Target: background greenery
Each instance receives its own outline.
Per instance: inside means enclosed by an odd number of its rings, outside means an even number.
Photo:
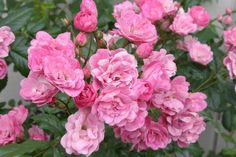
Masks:
[[[204,153],[211,157],[236,157],[236,139],[232,137],[236,129],[236,95],[234,89],[234,83],[228,78],[228,74],[222,62],[226,52],[222,49],[223,40],[222,36],[218,33],[216,25],[213,21],[207,28],[200,32],[194,34],[201,42],[209,44],[214,52],[214,61],[207,67],[191,62],[185,52],[175,49],[176,41],[179,37],[173,34],[159,31],[160,38],[165,39],[158,43],[160,47],[166,48],[171,53],[175,55],[178,68],[178,75],[184,75],[191,84],[191,91],[200,91],[205,92],[208,96],[208,108],[202,113],[208,123],[209,123],[215,128],[215,132],[225,140],[230,146],[222,149],[217,155],[215,149],[209,152],[204,152],[198,143],[194,144],[187,148],[181,149],[174,144],[169,145],[167,149],[163,150],[153,151],[149,150],[144,152],[139,153],[135,151],[130,151],[130,145],[126,145],[115,139],[112,130],[107,127],[105,139],[98,152],[94,153],[92,157],[202,157]],[[79,11],[80,0],[7,0],[6,5],[0,0],[0,26],[7,25],[11,27],[16,36],[16,40],[12,46],[10,54],[6,59],[9,65],[13,63],[15,71],[27,77],[29,71],[27,64],[27,50],[29,43],[34,37],[36,32],[40,30],[44,30],[50,33],[54,38],[58,34],[65,31],[70,31],[71,28],[66,26],[63,21],[66,18],[72,20],[74,15]],[[20,144],[13,144],[0,148],[0,157],[68,157],[59,143],[60,137],[65,133],[64,124],[68,116],[67,112],[60,108],[52,108],[48,106],[39,109],[34,104],[26,104],[30,111],[30,115],[27,121],[24,125],[26,138],[28,137],[27,132],[32,123],[38,124],[42,128],[52,137],[50,142],[29,141],[31,140],[22,141]],[[105,32],[114,27],[114,19],[112,16],[113,5],[118,1],[112,0],[95,0],[97,4],[99,15],[99,29]],[[7,102],[0,103],[0,114],[6,113],[10,108],[22,102],[17,102],[11,100]],[[205,0],[178,0],[186,9],[193,5],[200,4]],[[64,94],[57,95],[61,100],[69,103],[69,109],[72,113],[76,110],[71,100],[68,100]],[[0,81],[0,91],[3,90],[7,83],[7,77]],[[88,54],[88,49],[86,46],[83,51],[84,55]],[[95,51],[96,45],[92,42],[92,47]],[[123,42],[118,40],[117,45]],[[222,118],[222,121],[217,120]]]

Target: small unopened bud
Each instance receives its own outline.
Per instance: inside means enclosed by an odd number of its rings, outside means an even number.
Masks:
[[[230,8],[226,8],[226,10],[225,10],[228,15],[231,15],[232,13],[232,9]]]
[[[99,40],[103,38],[103,33],[101,31],[97,30],[98,31],[94,32],[95,37]]]
[[[86,33],[82,32],[80,32],[76,37],[76,44],[77,44],[82,47],[86,45],[87,43],[87,37]]]
[[[221,22],[222,22],[223,16],[222,15],[218,15],[217,18],[218,21]]]
[[[226,25],[231,25],[233,22],[232,16],[230,15],[226,15],[228,16],[223,17],[222,22],[223,23]]]
[[[97,43],[99,48],[106,48],[107,46],[107,44],[105,40],[103,39],[102,39],[97,42],[99,43]]]
[[[70,24],[70,20],[67,18],[63,18],[65,19],[62,19],[63,24],[68,27]]]

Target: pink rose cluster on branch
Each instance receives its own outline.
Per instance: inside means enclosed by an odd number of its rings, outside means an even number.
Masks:
[[[5,60],[3,58],[7,57],[9,54],[10,49],[10,45],[15,41],[15,37],[12,31],[11,32],[11,28],[7,26],[3,26],[1,27],[0,28],[0,80],[4,79],[6,77],[7,73],[7,64]]]

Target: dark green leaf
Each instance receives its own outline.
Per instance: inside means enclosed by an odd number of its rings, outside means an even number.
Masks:
[[[8,77],[6,76],[4,79],[0,80],[0,93],[6,86],[8,81]]]

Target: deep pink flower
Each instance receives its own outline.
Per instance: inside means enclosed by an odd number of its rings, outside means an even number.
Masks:
[[[16,142],[17,138],[22,138],[23,134],[23,129],[22,125],[23,123],[26,119],[28,114],[28,110],[22,105],[16,107],[7,114],[3,115],[0,115],[0,146],[2,146]]]
[[[158,122],[150,121],[152,120],[148,118],[146,121],[146,127],[144,135],[144,140],[146,145],[154,150],[163,149],[167,147],[167,146],[171,141],[171,136],[169,134],[165,124],[161,121],[159,120]]]
[[[93,75],[96,86],[102,88],[108,86],[121,87],[130,86],[134,84],[137,79],[138,76],[138,72],[136,68],[137,66],[137,62],[133,55],[128,54],[128,52],[124,49],[119,49],[112,51],[111,51],[107,49],[98,49],[96,53],[92,56],[91,56],[89,61],[91,69],[92,77]]]
[[[177,114],[176,116],[168,117],[166,119],[168,124],[168,130],[174,141],[177,141],[178,146],[183,147],[185,147],[192,143],[194,143],[198,140],[199,136],[205,129],[205,125],[203,117],[200,117],[197,113],[191,112],[185,112],[181,114]]]
[[[142,58],[146,58],[150,56],[153,50],[153,45],[149,43],[142,43],[144,44],[140,44],[137,48],[136,52],[139,57]]]
[[[231,51],[230,51],[227,56],[224,60],[224,65],[226,66],[229,73],[230,78],[232,79],[236,79],[236,53]]]
[[[108,88],[102,90],[102,91],[100,95],[96,100],[95,104],[92,107],[92,113],[98,115],[99,119],[112,126],[117,125],[120,127],[125,125],[125,124],[129,122],[133,122],[137,116],[139,109],[137,102],[138,101],[133,100],[129,95],[129,90],[128,92],[126,88],[112,88],[108,87]]]
[[[53,85],[48,82],[44,75],[37,73],[31,72],[28,77],[28,78],[23,79],[20,84],[21,86],[20,94],[25,100],[29,100],[35,103],[39,106],[41,106],[47,103],[50,103],[58,91]]]
[[[92,85],[86,84],[83,90],[78,96],[74,97],[74,101],[77,108],[91,107],[95,101],[95,98],[96,100],[98,94],[97,93],[97,92]]]
[[[148,101],[152,96],[153,92],[153,88],[151,83],[147,81],[140,79],[138,79],[134,85],[132,87],[131,94],[135,99],[140,100]]]
[[[0,58],[0,80],[4,79],[6,76],[8,71],[8,67],[5,61],[5,60]]]
[[[4,26],[0,27],[0,58],[2,58],[7,57],[9,52],[9,47],[11,43],[12,45],[13,41],[14,43],[15,37],[12,31],[11,32],[11,28],[7,26]]]
[[[82,0],[81,4],[80,5],[80,10],[83,11],[87,12],[91,12],[95,15],[99,14],[97,12],[97,8],[95,2],[92,0]]]
[[[149,43],[156,43],[158,38],[156,29],[154,25],[147,19],[142,16],[143,15],[136,14],[134,11],[128,10],[121,12],[121,17],[117,18],[116,20],[115,27],[118,29],[114,31],[116,33],[121,36],[122,36],[130,41],[136,43],[134,44]]]
[[[46,134],[42,129],[37,126],[33,125],[28,131],[30,139],[40,141],[49,141],[49,135]]]
[[[76,41],[79,45],[80,46],[85,46],[87,42],[87,37],[86,33],[82,32],[80,32],[76,37]]]
[[[200,112],[204,110],[207,106],[207,102],[206,101],[207,97],[204,93],[198,92],[194,93],[190,93],[189,96],[186,101],[186,107],[189,111],[194,112]]]
[[[164,9],[162,5],[162,3],[161,3],[157,0],[147,0],[143,1],[139,6],[141,10],[141,15],[148,19],[152,22],[154,23],[155,22],[158,20],[162,19],[162,18],[164,14]]]
[[[164,11],[164,15],[166,16],[170,16],[175,15],[178,10],[180,5],[177,1],[171,0],[160,0],[158,1],[162,4]]]
[[[83,72],[80,68],[79,62],[75,59],[59,56],[55,57],[49,56],[45,58],[44,63],[44,73],[48,81],[58,88],[60,91],[64,92],[69,95],[69,96],[74,97],[79,95],[83,89],[85,84],[84,80],[84,76]]]
[[[69,117],[67,122],[65,126],[67,131],[67,133],[63,136],[61,140],[61,144],[65,149],[68,154],[72,154],[78,155],[82,154],[88,156],[90,156],[93,152],[98,150],[100,142],[102,142],[104,138],[104,124],[97,119],[97,117],[91,114],[90,113],[89,109],[81,109],[74,114]]]
[[[188,14],[193,18],[194,22],[195,23],[200,27],[207,27],[210,21],[210,17],[208,13],[204,7],[202,6],[195,6],[191,7],[188,11]]]
[[[171,30],[176,33],[180,35],[189,35],[187,34],[192,33],[196,31],[197,31],[197,24],[195,24],[193,19],[189,14],[185,13],[180,13],[178,14],[177,14],[171,26],[170,27]]]
[[[120,18],[122,13],[123,12],[129,10],[133,11],[135,8],[134,4],[129,1],[124,1],[124,2],[117,4],[114,6],[113,15],[116,19]]]
[[[234,27],[229,29],[225,31],[224,32],[224,41],[226,46],[228,50],[231,50],[236,47],[236,27]]]
[[[41,31],[36,34],[36,39],[34,39],[31,41],[31,45],[28,50],[28,65],[31,71],[39,72],[43,71],[43,65],[44,61],[47,56],[64,56],[72,58],[75,58],[74,45],[70,38],[70,33],[63,33],[58,35],[56,39],[54,39],[46,32]]]
[[[186,37],[184,43],[189,53],[191,59],[195,62],[199,63],[203,65],[206,65],[210,63],[213,59],[213,52],[211,51],[211,47],[206,44],[203,44],[199,42],[199,41],[195,39],[190,36]]]

